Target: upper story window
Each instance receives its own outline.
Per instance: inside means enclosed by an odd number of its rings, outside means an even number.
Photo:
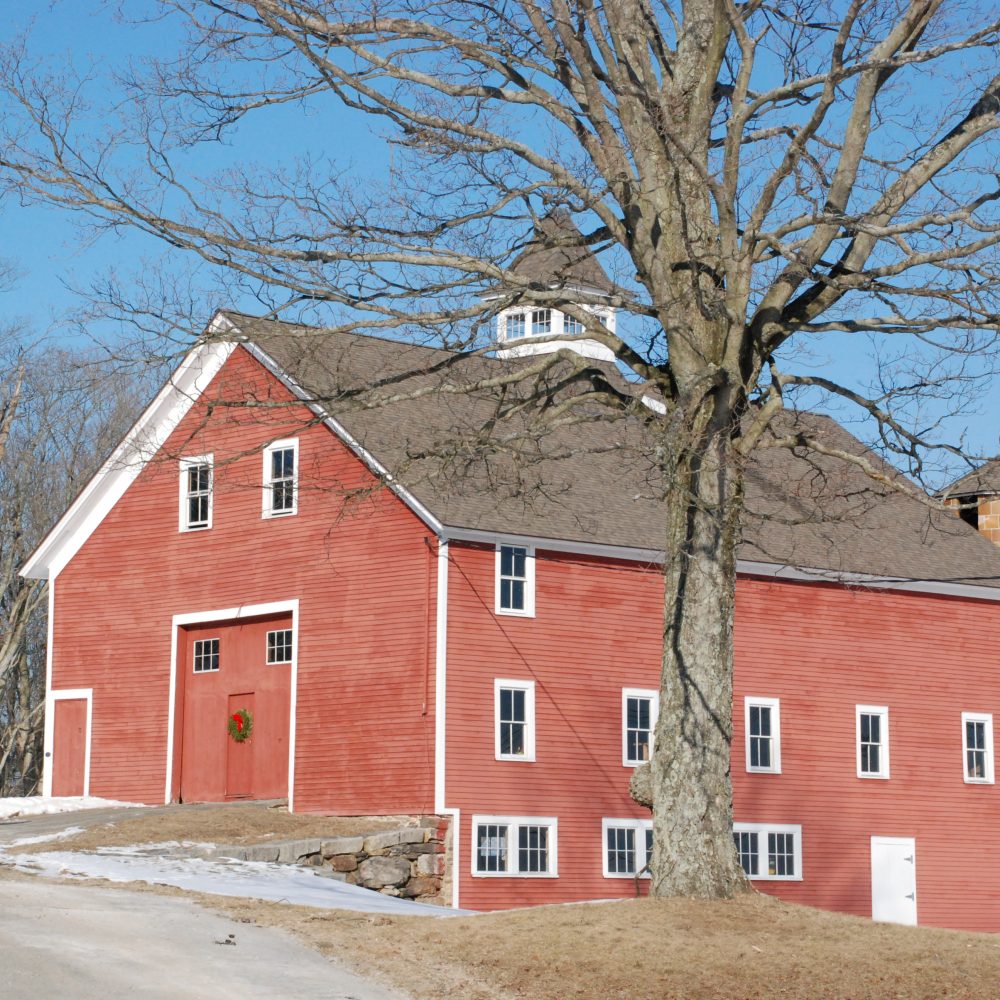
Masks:
[[[531,335],[536,336],[549,335],[552,331],[552,311],[549,309],[537,309],[532,311],[531,316]]]
[[[749,697],[745,697],[746,760],[746,770],[753,772],[780,773],[780,703],[779,699]]]
[[[649,760],[652,754],[653,742],[653,732],[658,714],[658,692],[654,690],[625,688],[622,693],[623,766],[636,766]]]
[[[292,662],[293,634],[292,629],[282,629],[267,632],[266,640],[267,646],[266,664],[283,664]]]
[[[568,315],[564,315],[563,325],[564,333],[573,336],[578,336],[583,334],[585,330],[584,324],[577,319]]]
[[[889,778],[888,708],[884,706],[875,706],[857,705],[856,711],[857,753],[857,773],[859,777]]]
[[[637,872],[641,872],[643,877],[649,877],[649,871],[645,870],[652,856],[652,825],[650,820],[626,819],[602,819],[602,828],[604,847],[604,877],[634,877]]]
[[[219,649],[220,641],[217,637],[209,639],[195,640],[194,644],[193,665],[193,672],[198,673],[219,671]]]
[[[496,550],[496,613],[503,614],[533,617],[535,612],[534,577],[535,561],[533,550],[527,546],[499,545]]]
[[[801,837],[801,825],[756,824],[736,823],[733,828],[733,836],[740,862],[747,876],[752,879],[769,880],[802,880]]]
[[[495,684],[495,755],[497,760],[535,761],[535,686],[533,681],[506,680],[496,679]]]
[[[526,320],[524,312],[515,312],[507,315],[506,320],[506,339],[516,339],[524,337],[526,333]]]
[[[472,873],[477,876],[555,877],[557,873],[557,820],[552,817],[509,817],[473,816]]]
[[[180,496],[179,527],[181,531],[192,531],[211,528],[213,508],[212,498],[213,490],[213,457],[209,455],[195,458],[183,458],[180,462]]]
[[[295,514],[297,510],[298,480],[298,441],[293,439],[274,442],[265,449],[263,471],[264,480],[263,499],[263,517],[276,517]]]
[[[992,714],[962,713],[964,764],[964,778],[967,783],[994,783],[993,737]]]

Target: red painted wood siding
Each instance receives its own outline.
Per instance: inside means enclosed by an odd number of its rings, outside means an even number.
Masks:
[[[296,810],[343,813],[433,811],[433,671],[435,562],[423,524],[387,490],[372,489],[376,482],[359,461],[251,357],[239,348],[164,446],[56,580],[52,688],[94,687],[91,794],[148,802],[163,801],[166,781],[166,742],[172,615],[299,599]],[[270,520],[261,518],[262,444],[290,435],[299,438],[300,489],[298,515]],[[213,526],[209,531],[178,532],[179,457],[215,454],[216,474]],[[258,402],[258,408],[208,407],[217,400]]]
[[[52,796],[80,796],[85,794],[87,706],[87,699],[60,699],[54,703],[54,742],[52,790]]]
[[[971,786],[963,782],[961,712],[1000,712],[1000,607],[992,603],[927,595],[740,578],[737,598],[733,776],[737,822],[802,824],[803,882],[756,881],[757,888],[790,900],[870,916],[870,839],[872,835],[916,838],[918,912],[920,924],[1000,931],[1000,857],[992,849],[993,831],[1000,826],[1000,785]],[[447,806],[461,808],[461,905],[488,908],[632,895],[633,882],[602,876],[601,817],[649,817],[626,794],[631,770],[621,765],[621,688],[658,686],[661,582],[656,570],[545,552],[537,555],[537,618],[498,617],[493,614],[494,550],[452,544],[449,586]],[[554,816],[559,819],[559,879],[472,877],[472,814]],[[535,763],[495,761],[493,680],[498,677],[536,681],[537,749]],[[747,695],[781,699],[782,774],[746,774],[742,699]],[[891,773],[889,781],[856,778],[855,705],[888,705]]]

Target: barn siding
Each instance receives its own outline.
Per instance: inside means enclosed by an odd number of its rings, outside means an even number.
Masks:
[[[994,665],[1000,636],[1000,609],[991,603],[922,594],[844,588],[836,585],[779,582],[743,577],[737,587],[733,778],[736,821],[802,825],[804,879],[800,882],[756,881],[756,887],[785,899],[870,916],[870,836],[916,837],[919,923],[977,930],[1000,930],[1000,860],[989,849],[991,833],[1000,820],[1000,787],[968,785],[963,781],[961,712],[1000,712],[1000,674]],[[602,877],[602,817],[649,817],[627,797],[630,769],[621,765],[621,688],[658,688],[662,583],[655,569],[539,551],[536,564],[537,618],[525,619],[493,615],[493,548],[452,545],[449,604],[447,805],[461,809],[461,905],[490,908],[632,895],[633,881]],[[482,878],[471,875],[472,814],[558,817],[559,879]],[[493,678],[536,680],[536,762],[494,760]],[[782,774],[745,773],[743,702],[744,695],[781,698]],[[855,710],[857,703],[889,706],[891,777],[888,781],[856,777]]]
[[[166,737],[172,615],[274,601],[299,599],[298,698],[295,791],[296,810],[347,813],[431,811],[433,807],[433,600],[436,568],[422,523],[387,490],[372,489],[376,481],[344,446],[243,350],[236,351],[160,452],[56,579],[52,688],[94,687],[91,793],[150,803],[163,801],[166,776]],[[300,440],[300,496],[297,516],[270,520],[261,519],[261,445],[287,435]],[[205,532],[178,532],[178,457],[215,455],[216,476],[213,527]],[[205,401],[223,399],[262,404],[258,409],[208,408]]]

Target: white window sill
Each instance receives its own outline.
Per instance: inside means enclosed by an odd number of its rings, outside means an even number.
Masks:
[[[858,773],[857,776],[859,779],[870,780],[890,780],[890,774],[862,773]]]
[[[495,760],[505,762],[513,762],[534,763],[536,759],[534,755],[495,755]]]
[[[764,875],[747,876],[750,881],[758,881],[799,882],[803,881],[802,875],[792,876]]]
[[[491,878],[538,879],[554,879],[559,877],[557,872],[546,873],[532,872],[519,873],[503,872],[483,872],[473,871],[472,876],[478,878]]]
[[[747,766],[746,773],[751,774],[772,774],[779,775],[782,773],[780,768],[756,768]]]
[[[504,609],[498,609],[494,612],[499,616],[525,618],[535,618],[535,611]]]

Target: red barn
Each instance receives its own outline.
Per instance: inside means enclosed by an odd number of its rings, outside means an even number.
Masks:
[[[284,797],[294,811],[342,814],[441,814],[452,821],[453,902],[475,909],[632,895],[649,849],[649,814],[629,799],[628,778],[649,753],[658,709],[662,606],[660,515],[642,422],[582,422],[498,452],[493,434],[503,407],[497,380],[532,355],[481,357],[222,314],[23,570],[50,583],[46,793],[98,795],[150,803]],[[733,777],[737,844],[744,867],[759,888],[787,899],[878,918],[978,930],[1000,930],[1000,857],[989,848],[1000,817],[992,721],[1000,706],[1000,552],[962,520],[933,513],[913,498],[875,488],[849,463],[765,449],[748,470],[748,507],[737,594]],[[829,419],[799,415],[835,449],[861,454],[862,446]],[[558,335],[564,318],[553,310],[544,322]]]

